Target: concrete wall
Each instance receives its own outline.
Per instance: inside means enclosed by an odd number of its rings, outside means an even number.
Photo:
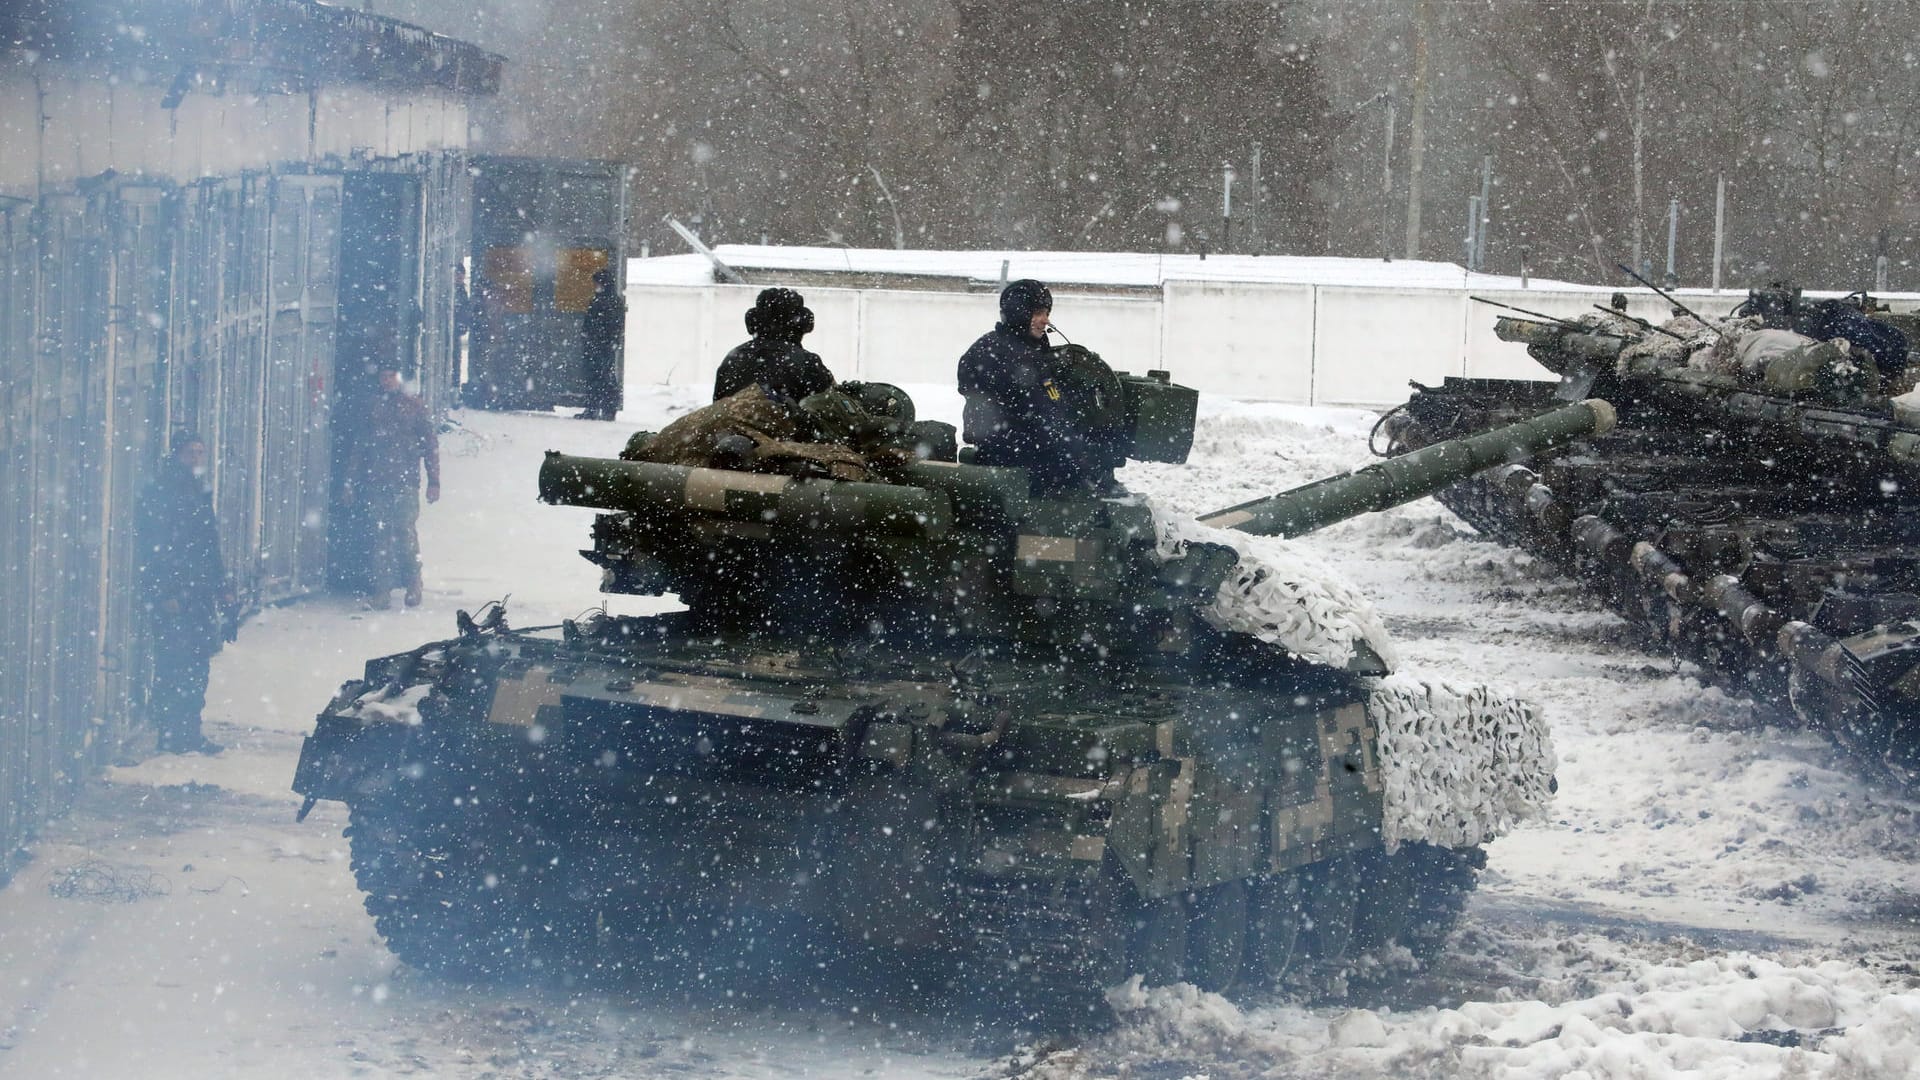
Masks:
[[[1551,379],[1518,345],[1499,341],[1492,332],[1499,309],[1473,302],[1460,290],[1168,281],[1158,297],[1061,296],[1054,313],[1070,339],[1095,349],[1117,369],[1138,372],[1165,367],[1181,382],[1211,393],[1289,403],[1381,407],[1406,400],[1409,380],[1433,384],[1446,376]],[[804,291],[818,324],[806,343],[838,376],[901,383],[950,383],[958,356],[998,318],[995,294],[807,287]],[[710,383],[722,355],[747,336],[741,319],[760,287],[635,285],[628,289],[627,378],[640,383]],[[1484,298],[1571,319],[1609,301],[1611,290],[1485,292]],[[1701,293],[1683,293],[1684,303],[1705,315],[1723,315],[1744,298],[1744,292]],[[1664,319],[1667,303],[1642,291],[1630,298],[1629,312],[1648,319]]]

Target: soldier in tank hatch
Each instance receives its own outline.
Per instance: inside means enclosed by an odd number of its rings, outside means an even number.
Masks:
[[[224,748],[202,735],[201,722],[211,658],[222,646],[234,597],[225,572],[207,475],[207,444],[196,434],[178,431],[171,440],[171,452],[140,501],[136,524],[137,564],[151,642],[151,669],[147,701],[160,752],[218,754]]]
[[[785,288],[767,288],[758,295],[755,305],[745,314],[745,324],[753,338],[730,351],[717,371],[713,400],[725,399],[752,385],[761,384],[773,397],[796,402],[810,395],[832,389],[836,380],[819,356],[800,346],[801,339],[814,328],[814,316],[799,292]]]
[[[1102,434],[1089,429],[1080,416],[1081,408],[1070,373],[1047,343],[1052,305],[1052,293],[1042,281],[1023,279],[1008,284],[1000,295],[1000,322],[968,349],[958,362],[957,387],[965,398],[964,436],[974,447],[975,464],[1026,467],[1042,492],[1084,487],[1104,494],[1118,487],[1111,470],[1123,460]]]

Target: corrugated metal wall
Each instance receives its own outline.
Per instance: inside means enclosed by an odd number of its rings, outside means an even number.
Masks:
[[[29,610],[32,582],[27,554],[31,546],[31,526],[33,422],[33,374],[36,282],[35,207],[25,203],[0,206],[0,475],[9,479],[0,486],[0,613],[0,656],[7,660],[0,664],[0,872],[27,826],[46,811],[33,803],[27,787],[33,743],[28,720],[31,673],[24,659],[29,653]]]
[[[147,654],[134,571],[133,510],[175,429],[193,429],[208,441],[224,553],[239,592],[257,604],[318,590],[325,580],[342,185],[340,174],[258,174],[176,185],[106,181],[30,203],[0,199],[0,613],[0,879],[12,853],[143,725]],[[463,169],[457,154],[410,158],[422,178],[431,259],[460,249]],[[430,401],[445,401],[445,373],[452,370],[450,261],[422,275],[421,308],[430,315],[419,358]]]

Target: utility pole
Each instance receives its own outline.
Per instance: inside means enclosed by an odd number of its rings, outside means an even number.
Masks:
[[[1251,149],[1251,190],[1250,194],[1252,206],[1250,217],[1249,241],[1254,255],[1263,254],[1265,246],[1262,213],[1263,182],[1261,168],[1262,152],[1260,144],[1254,143]]]
[[[1223,187],[1222,217],[1223,221],[1221,252],[1227,255],[1231,250],[1231,201],[1232,189],[1236,173],[1230,162],[1225,162],[1222,167]]]
[[[1679,203],[1677,197],[1670,197],[1667,244],[1666,251],[1666,268],[1665,279],[1667,287],[1671,289],[1679,285],[1675,262],[1675,257]]]
[[[1724,220],[1726,186],[1723,172],[1717,177],[1714,239],[1711,275],[1711,286],[1714,292],[1720,291],[1722,282]]]
[[[1474,195],[1469,197],[1467,228],[1464,240],[1463,261],[1466,269],[1470,272],[1474,269],[1474,255],[1476,248],[1476,235],[1481,219],[1480,196]]]
[[[1417,0],[1415,19],[1414,69],[1410,123],[1409,180],[1405,240],[1405,259],[1417,259],[1419,254],[1424,147],[1424,131],[1428,93],[1429,63],[1429,34],[1432,18],[1430,0]]]
[[[1486,237],[1491,216],[1490,208],[1492,175],[1492,155],[1488,154],[1483,157],[1481,192],[1479,198],[1479,209],[1480,217],[1475,230],[1472,269],[1478,271],[1483,269]]]
[[[1383,145],[1380,249],[1382,261],[1391,261],[1392,253],[1390,244],[1392,199],[1392,178],[1391,159],[1396,113],[1396,104],[1393,96],[1387,96],[1385,103],[1385,127]]]

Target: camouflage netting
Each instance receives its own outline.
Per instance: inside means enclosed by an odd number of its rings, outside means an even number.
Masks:
[[[1217,629],[1248,634],[1310,661],[1342,669],[1355,657],[1358,645],[1367,645],[1390,669],[1397,664],[1396,652],[1370,600],[1317,558],[1283,540],[1205,526],[1149,502],[1155,518],[1158,556],[1165,561],[1181,557],[1190,542],[1227,545],[1238,553],[1240,560],[1202,616]]]
[[[1390,848],[1414,840],[1450,847],[1473,846],[1489,840],[1538,815],[1547,805],[1556,762],[1548,727],[1531,705],[1498,689],[1400,674],[1375,680],[1367,711],[1376,728],[1385,792],[1384,836]],[[1221,543],[1239,552],[1239,562],[1202,615],[1217,629],[1246,633],[1313,662],[1344,668],[1363,642],[1391,667],[1398,661],[1383,624],[1369,600],[1324,563],[1287,541],[1210,528],[1152,503],[1161,559],[1180,558],[1190,543]]]
[[[1484,843],[1539,815],[1549,802],[1556,759],[1547,725],[1531,705],[1508,693],[1486,686],[1460,685],[1400,673],[1376,681],[1367,711],[1376,727],[1385,792],[1383,835],[1390,850],[1409,840],[1449,847],[1465,847]]]

